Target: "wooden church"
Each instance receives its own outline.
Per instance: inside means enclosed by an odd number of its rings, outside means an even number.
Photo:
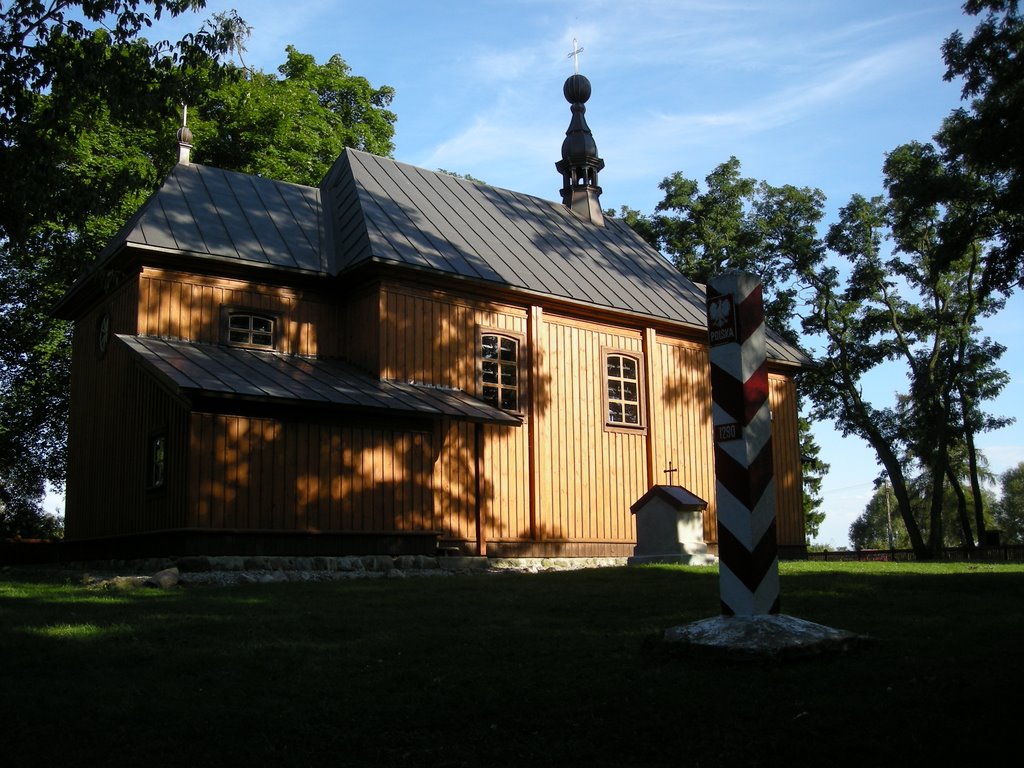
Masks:
[[[591,84],[577,73],[564,84],[572,115],[557,168],[562,177],[561,202],[557,203],[346,149],[318,187],[305,187],[190,163],[191,132],[179,130],[180,160],[159,189],[125,226],[60,303],[56,314],[74,322],[65,540],[74,550],[108,558],[180,554],[432,554],[439,551],[496,556],[629,556],[636,540],[630,506],[657,484],[679,485],[708,502],[703,533],[713,553],[716,539],[709,361],[703,292],[624,224],[601,214],[598,175],[604,165],[584,116]],[[794,374],[807,360],[798,350],[771,336],[769,344],[778,541],[783,555],[805,549]]]

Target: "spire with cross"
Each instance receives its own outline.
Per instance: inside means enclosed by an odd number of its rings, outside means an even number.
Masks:
[[[573,37],[573,50],[568,54],[568,58],[572,58],[574,62],[574,66],[575,74],[579,75],[579,70],[578,55],[583,52],[584,48],[578,45],[577,39]]]
[[[604,168],[604,162],[598,155],[596,143],[585,118],[586,104],[591,94],[591,85],[588,79],[579,73],[578,55],[584,50],[574,37],[572,51],[567,55],[573,59],[576,73],[568,77],[563,87],[563,94],[571,106],[572,117],[562,145],[562,159],[556,163],[556,169],[563,175],[563,187],[560,191],[564,204],[584,219],[595,225],[603,226],[604,221],[599,199],[601,191],[598,181],[598,172]]]

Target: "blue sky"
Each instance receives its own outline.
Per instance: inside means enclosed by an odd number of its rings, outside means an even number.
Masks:
[[[244,57],[248,65],[272,72],[284,59],[288,43],[323,62],[336,52],[372,83],[396,88],[396,159],[424,167],[469,173],[489,183],[555,200],[562,182],[554,167],[571,113],[560,90],[573,65],[568,55],[575,37],[583,48],[579,69],[594,85],[586,114],[606,166],[601,175],[603,208],[627,205],[649,213],[660,199],[658,183],[675,170],[699,180],[733,154],[741,161],[744,174],[770,183],[817,187],[826,193],[830,216],[854,194],[880,194],[883,154],[909,140],[928,140],[959,99],[959,86],[942,81],[941,42],[956,28],[969,33],[972,23],[955,0],[580,0],[480,0],[430,3],[406,1],[251,0],[208,3],[206,14],[235,7],[254,28]],[[871,449],[855,438],[843,439],[827,421],[815,429],[831,471],[823,484],[827,518],[818,541],[845,546],[850,522],[863,511],[878,472]],[[992,412],[1021,417],[1024,398],[1024,300],[1018,295],[985,330],[1010,348],[1002,362],[1014,379]],[[992,470],[1000,472],[1024,460],[1024,423],[980,438]],[[901,371],[889,369],[871,377],[865,392],[874,403],[884,406],[905,381]],[[154,29],[153,38],[191,30],[201,17],[184,17]]]

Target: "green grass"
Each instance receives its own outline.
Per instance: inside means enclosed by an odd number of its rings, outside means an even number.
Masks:
[[[627,766],[807,765],[1002,764],[1003,742],[1012,742],[1019,717],[1015,702],[1023,682],[1024,566],[798,562],[782,568],[783,611],[789,615],[873,636],[875,644],[854,653],[787,663],[733,663],[697,657],[667,658],[648,642],[665,628],[716,615],[718,580],[712,569],[656,567],[531,574],[102,592],[25,573],[0,575],[0,765],[52,765]]]

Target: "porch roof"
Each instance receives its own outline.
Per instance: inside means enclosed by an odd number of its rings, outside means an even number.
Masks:
[[[473,422],[512,425],[521,425],[521,419],[486,403],[462,391],[409,382],[377,379],[341,361],[287,355],[269,351],[119,334],[117,338],[152,371],[169,383],[176,392],[187,397],[201,396],[254,401],[272,401],[285,404],[351,409],[379,415],[400,414],[430,418],[449,418]]]

